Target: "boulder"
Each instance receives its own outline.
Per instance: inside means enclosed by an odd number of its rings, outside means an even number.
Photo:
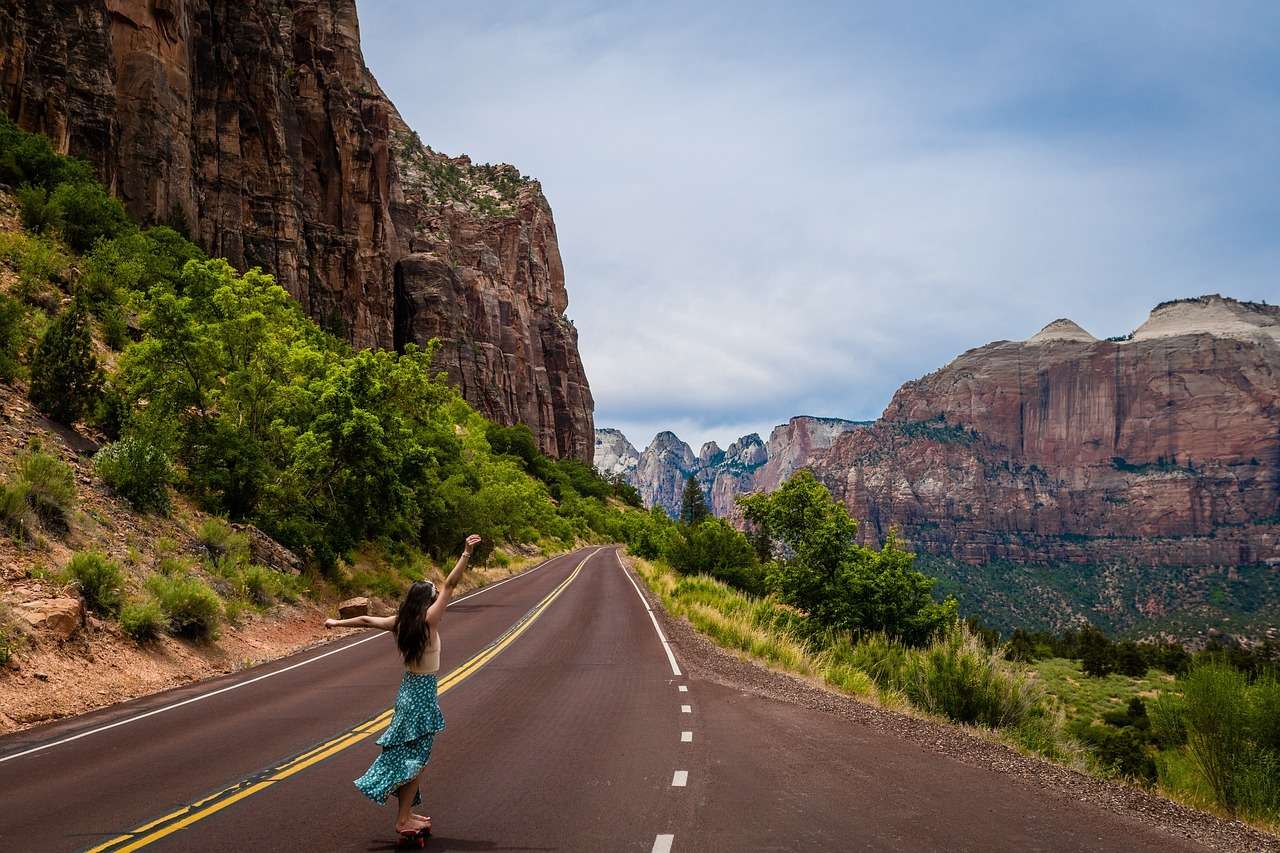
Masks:
[[[252,524],[232,524],[234,530],[248,536],[250,557],[253,562],[264,565],[277,571],[293,574],[299,574],[302,564],[300,558],[290,550],[277,542]]]
[[[370,603],[368,597],[356,597],[344,601],[339,604],[338,609],[340,618],[345,619],[369,615]]]
[[[18,613],[34,628],[52,635],[60,640],[68,639],[80,629],[84,620],[84,610],[82,601],[78,598],[51,598],[29,601],[17,606]]]

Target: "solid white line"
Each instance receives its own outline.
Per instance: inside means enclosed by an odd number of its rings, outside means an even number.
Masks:
[[[683,704],[681,707],[681,713],[691,713],[692,711],[691,705]]]
[[[635,590],[649,616],[665,652],[674,675],[678,676],[682,674],[669,643],[656,618],[647,600],[626,568],[621,559],[619,551],[615,549],[614,553],[619,566]]]
[[[656,836],[651,853],[670,853],[674,839],[674,835],[670,834],[660,834]]]
[[[299,668],[389,634],[380,632],[292,665],[177,702],[44,744],[10,755],[0,757],[2,763],[68,743],[232,691]],[[450,602],[449,607],[516,579],[530,574],[563,555],[557,555],[530,569],[475,591]]]
[[[693,741],[693,735],[692,731],[681,731],[681,742],[688,743]]]
[[[683,787],[687,786],[688,776],[688,771],[680,770],[674,771],[674,773],[671,785],[674,787]]]
[[[688,692],[688,688],[684,685],[680,685],[678,688],[679,693],[680,692]]]

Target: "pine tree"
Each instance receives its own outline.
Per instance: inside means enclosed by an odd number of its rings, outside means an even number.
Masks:
[[[701,522],[710,516],[703,489],[693,476],[689,476],[686,481],[682,496],[680,518],[683,523],[692,525]]]
[[[63,423],[72,424],[84,414],[97,397],[100,387],[100,373],[93,351],[88,319],[83,305],[78,299],[50,325],[43,335],[32,359],[29,398],[45,414]]]

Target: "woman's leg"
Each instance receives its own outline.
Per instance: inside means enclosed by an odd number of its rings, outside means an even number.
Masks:
[[[395,794],[399,802],[396,827],[398,831],[411,831],[419,826],[418,822],[413,820],[412,809],[419,785],[419,776],[415,777],[396,789]]]

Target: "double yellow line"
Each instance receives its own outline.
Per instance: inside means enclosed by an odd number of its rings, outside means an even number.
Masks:
[[[89,849],[86,853],[123,853],[140,849],[181,830],[300,772],[385,729],[389,724],[394,712],[393,707],[317,746],[236,784]],[[490,645],[441,679],[438,685],[438,694],[443,694],[475,673],[522,635],[578,575],[587,562],[597,552],[592,552],[579,563],[570,575]]]

